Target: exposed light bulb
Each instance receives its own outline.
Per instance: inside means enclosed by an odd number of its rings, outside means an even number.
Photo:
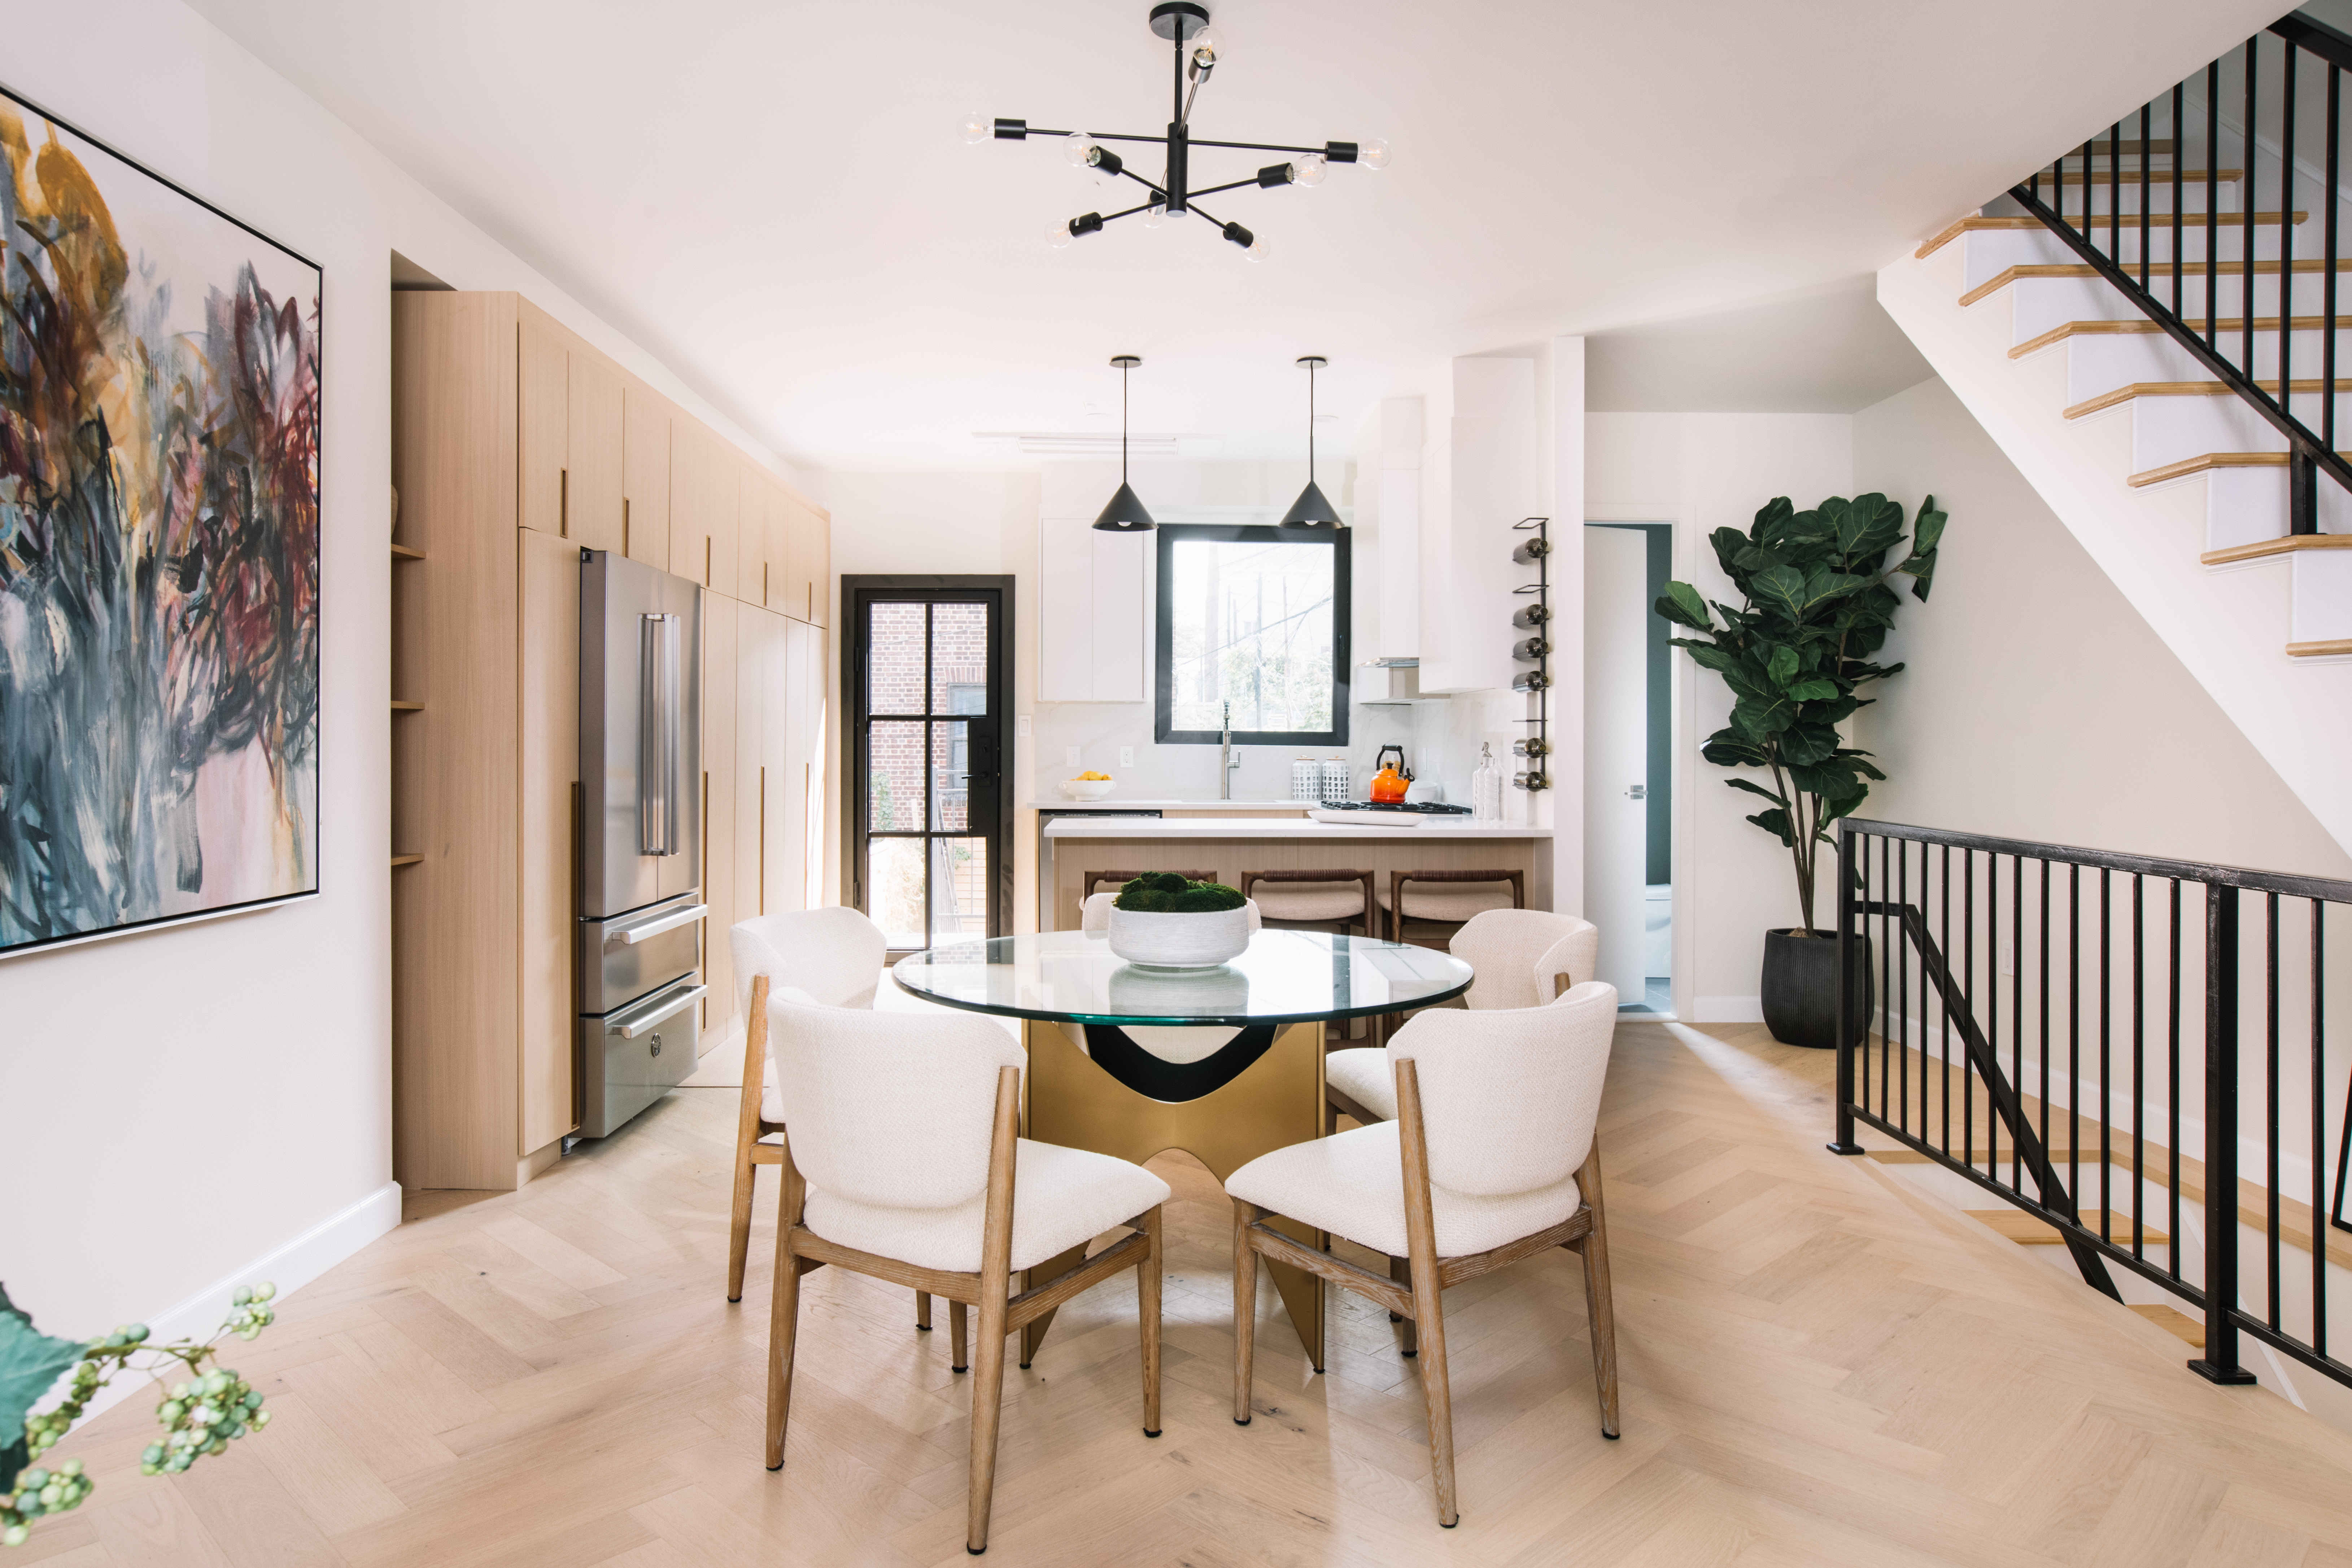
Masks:
[[[1045,235],[1047,245],[1056,249],[1067,246],[1074,237],[1068,221],[1060,221],[1049,226]]]
[[[1222,36],[1214,26],[1204,26],[1193,35],[1189,42],[1191,62],[1194,72],[1206,71],[1223,61],[1224,47]]]
[[[993,127],[991,118],[974,110],[960,120],[958,130],[962,141],[968,144],[977,144],[991,138]]]
[[[1252,263],[1263,262],[1268,255],[1267,242],[1262,237],[1255,237],[1245,249],[1244,253]]]
[[[1089,165],[1097,145],[1092,139],[1083,132],[1072,132],[1063,139],[1064,156],[1072,166],[1083,168]]]
[[[1360,143],[1357,162],[1361,167],[1373,170],[1382,169],[1388,165],[1391,156],[1391,147],[1386,140],[1373,139]]]
[[[1322,183],[1328,172],[1328,161],[1325,155],[1318,153],[1307,153],[1297,158],[1290,164],[1290,182],[1296,185],[1311,188]]]
[[[1169,215],[1165,202],[1155,196],[1150,201],[1141,215],[1141,225],[1148,229],[1159,229],[1164,225]]]

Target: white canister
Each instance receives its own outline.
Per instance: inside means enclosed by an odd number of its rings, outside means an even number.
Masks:
[[[1320,767],[1320,799],[1327,803],[1343,802],[1349,798],[1350,770],[1345,757],[1335,757],[1323,762]]]
[[[1321,800],[1321,766],[1312,758],[1301,758],[1294,761],[1291,773],[1290,799],[1297,801],[1316,802]]]

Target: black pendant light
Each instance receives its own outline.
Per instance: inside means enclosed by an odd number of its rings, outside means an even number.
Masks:
[[[1155,527],[1153,519],[1128,482],[1128,413],[1127,372],[1140,363],[1139,357],[1131,355],[1115,356],[1109,362],[1122,371],[1121,485],[1092,526],[1096,529],[1108,531],[1149,531]]]
[[[1308,444],[1309,447],[1309,481],[1277,526],[1287,528],[1343,527],[1339,514],[1315,481],[1315,411],[1314,381],[1315,372],[1328,364],[1327,360],[1319,356],[1305,356],[1296,362],[1308,370],[1310,384]]]

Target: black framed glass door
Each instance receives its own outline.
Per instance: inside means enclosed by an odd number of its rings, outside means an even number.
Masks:
[[[850,828],[854,903],[882,927],[893,952],[1010,933],[1012,802],[1004,781],[1013,579],[1003,577],[852,576],[844,577],[848,657],[844,662],[852,774]]]

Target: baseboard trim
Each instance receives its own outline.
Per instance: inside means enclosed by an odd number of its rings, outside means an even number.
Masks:
[[[1698,1023],[1759,1023],[1763,1021],[1760,995],[1702,996],[1694,997],[1691,1021]]]
[[[388,1183],[280,1246],[237,1269],[211,1286],[147,1320],[155,1340],[204,1339],[217,1332],[230,1309],[236,1289],[266,1280],[274,1283],[280,1301],[400,1224],[403,1197],[398,1183]],[[87,1415],[92,1416],[146,1391],[151,1383],[135,1376],[121,1377],[91,1401]],[[223,1353],[229,1364],[236,1364],[233,1352]]]

